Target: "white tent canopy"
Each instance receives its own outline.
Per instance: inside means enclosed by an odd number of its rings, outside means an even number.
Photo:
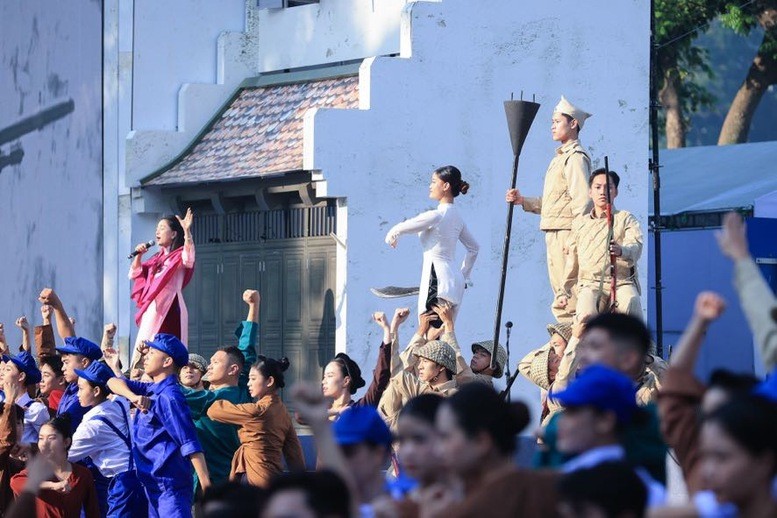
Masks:
[[[672,215],[690,212],[715,212],[727,209],[754,208],[756,217],[777,217],[777,142],[763,142],[724,146],[705,146],[661,151],[660,157],[661,171],[661,215]],[[652,195],[649,199],[649,210],[652,215],[654,211]]]

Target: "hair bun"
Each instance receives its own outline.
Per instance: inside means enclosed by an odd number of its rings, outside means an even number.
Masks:
[[[290,362],[288,358],[287,357],[283,357],[278,363],[280,364],[280,369],[283,373],[284,372],[290,367]]]
[[[467,182],[462,180],[459,188],[459,192],[462,194],[467,194],[468,191],[471,185]]]

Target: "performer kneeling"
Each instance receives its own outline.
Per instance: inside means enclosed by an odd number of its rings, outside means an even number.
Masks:
[[[578,292],[575,317],[578,322],[587,317],[599,313],[610,297],[611,274],[609,268],[611,254],[616,257],[616,307],[618,312],[629,314],[638,318],[643,319],[636,264],[641,254],[643,243],[643,235],[638,221],[630,212],[613,209],[613,234],[611,242],[607,243],[608,231],[606,212],[607,202],[605,169],[599,168],[592,173],[589,180],[589,194],[595,206],[591,212],[577,217],[573,222],[568,244],[569,253],[565,274],[565,292],[558,296],[557,305],[562,308],[568,303],[572,288],[577,281]],[[610,171],[611,197],[613,202],[617,196],[620,178],[617,173]]]
[[[469,277],[480,247],[467,228],[463,218],[454,205],[454,198],[460,194],[466,194],[470,185],[462,180],[460,171],[455,167],[450,165],[439,168],[433,172],[429,189],[429,198],[440,201],[438,207],[391,227],[384,241],[391,246],[396,247],[399,236],[410,233],[418,233],[423,249],[423,265],[418,302],[418,313],[421,314],[431,310],[440,298],[454,305],[454,315],[462,300],[465,287],[469,282]],[[456,241],[461,241],[468,252],[460,269],[455,264]]]

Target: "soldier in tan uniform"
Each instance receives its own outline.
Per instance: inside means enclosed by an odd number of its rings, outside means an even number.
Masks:
[[[604,169],[597,169],[590,176],[590,196],[594,205],[592,211],[575,218],[567,245],[568,251],[563,292],[557,296],[556,304],[561,307],[567,306],[574,287],[578,293],[575,311],[577,322],[598,313],[607,305],[611,290],[610,254],[616,255],[616,310],[643,319],[636,264],[642,252],[643,236],[638,220],[630,213],[613,209],[613,238],[607,246],[608,228],[606,213],[606,178]],[[610,170],[612,204],[618,195],[619,176]]]
[[[573,219],[585,212],[589,202],[587,183],[591,168],[591,160],[578,139],[579,133],[590,114],[572,105],[563,95],[553,112],[551,131],[553,140],[561,143],[546,172],[542,198],[523,197],[517,189],[507,190],[506,201],[521,206],[525,211],[541,214],[540,228],[545,234],[548,271],[550,284],[557,302],[559,295],[564,293],[564,282],[566,241],[569,235]],[[571,304],[566,307],[560,307],[555,302],[551,309],[557,321],[571,321],[574,308]]]

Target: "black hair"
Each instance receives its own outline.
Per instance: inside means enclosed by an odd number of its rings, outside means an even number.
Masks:
[[[508,404],[489,386],[479,383],[471,383],[463,386],[452,396],[446,399],[443,404],[448,406],[452,411],[458,424],[468,437],[473,437],[482,432],[486,432],[492,439],[497,449],[504,455],[512,455],[516,450],[516,435],[522,431],[528,424],[530,420],[529,410],[525,404],[521,403]]]
[[[312,472],[303,472],[285,473],[273,479],[268,488],[266,502],[268,504],[274,495],[286,491],[300,491],[304,493],[306,503],[313,511],[316,517],[325,518],[350,518],[351,514],[350,505],[350,496],[348,488],[340,476],[328,469]]]
[[[60,355],[49,355],[41,358],[40,361],[40,366],[41,370],[44,365],[49,366],[56,376],[60,377],[64,376],[63,371],[63,363]]]
[[[645,485],[632,467],[623,462],[605,462],[590,468],[582,469],[571,472],[561,477],[557,483],[557,488],[561,502],[567,503],[576,510],[583,510],[586,504],[592,504],[604,511],[604,515],[609,517],[630,516],[640,517],[644,515],[648,498],[648,492]]]
[[[600,313],[592,319],[586,324],[586,332],[596,328],[604,329],[609,335],[611,339],[619,345],[635,349],[643,356],[647,355],[649,351],[651,340],[650,332],[643,322],[639,319],[630,315],[619,313]]]
[[[229,358],[229,360],[232,364],[236,364],[240,367],[239,371],[242,371],[245,365],[245,357],[242,351],[238,347],[234,346],[224,346],[217,349],[217,352],[225,352]]]
[[[415,397],[409,400],[405,406],[399,411],[399,418],[406,417],[411,417],[416,418],[429,424],[434,426],[437,411],[443,401],[442,397],[435,393],[427,393]]]
[[[177,218],[173,215],[167,215],[162,217],[160,221],[163,220],[167,222],[171,230],[176,232],[176,236],[173,241],[170,247],[170,252],[184,245],[184,232],[183,228]]]
[[[70,415],[65,413],[55,417],[43,424],[50,426],[55,429],[58,433],[62,435],[65,441],[72,440],[72,424]]]
[[[87,383],[93,388],[99,388],[101,393],[101,397],[107,398],[111,393],[107,388],[106,386],[99,384],[93,382],[84,378]]]
[[[594,179],[597,176],[605,174],[607,171],[603,168],[598,168],[591,173],[588,180],[589,187],[591,187]],[[610,179],[617,189],[619,187],[620,177],[617,172],[610,170],[609,173]]]
[[[361,370],[357,363],[350,358],[346,353],[338,353],[332,361],[339,366],[343,377],[350,377],[350,382],[348,386],[350,394],[355,394],[359,388],[363,387],[366,383],[361,374]]]
[[[276,388],[285,388],[284,373],[289,368],[290,364],[288,358],[284,357],[280,360],[276,360],[259,354],[257,362],[253,364],[251,368],[256,370],[262,374],[266,378],[272,377]]]
[[[434,172],[442,181],[450,184],[451,189],[451,193],[455,198],[460,194],[467,194],[470,186],[467,182],[462,180],[462,175],[459,169],[452,165],[448,165],[436,169]]]
[[[573,117],[567,114],[563,113],[561,113],[566,119],[570,125],[573,120],[577,121],[577,125],[575,129],[577,130],[578,134],[582,131],[582,128],[579,121],[578,121]]]
[[[255,518],[260,515],[260,511],[266,499],[266,490],[257,486],[229,481],[208,487],[204,492],[200,504],[205,518],[221,518],[227,515],[231,518]]]
[[[760,457],[771,452],[773,459],[772,476],[777,472],[777,405],[773,402],[759,396],[751,395],[741,395],[733,398],[722,406],[703,418],[704,423],[714,423],[720,426],[731,438],[754,456]]]
[[[749,394],[759,381],[755,376],[745,373],[737,373],[724,369],[716,369],[711,373],[708,385],[708,389],[713,388],[718,388],[724,391],[731,396],[735,396]]]

